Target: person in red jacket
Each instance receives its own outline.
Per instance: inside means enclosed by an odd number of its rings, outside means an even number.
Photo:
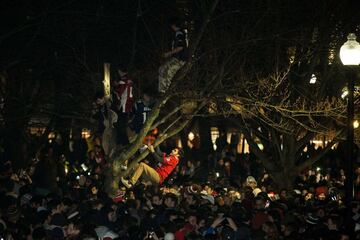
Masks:
[[[136,183],[141,176],[145,177],[149,181],[156,185],[161,185],[164,181],[171,173],[176,167],[179,162],[180,153],[180,149],[176,147],[171,152],[168,156],[166,153],[161,152],[159,148],[154,149],[153,145],[149,145],[149,150],[157,161],[159,162],[159,166],[155,169],[146,164],[142,162],[138,164],[129,180],[121,178],[121,180],[125,187],[130,188]]]

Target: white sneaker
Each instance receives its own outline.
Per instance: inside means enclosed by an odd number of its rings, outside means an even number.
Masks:
[[[149,147],[147,145],[143,145],[139,150],[140,154],[141,153],[147,149]]]
[[[124,186],[129,189],[130,188],[133,186],[130,181],[125,179],[122,177],[121,176],[121,181]]]

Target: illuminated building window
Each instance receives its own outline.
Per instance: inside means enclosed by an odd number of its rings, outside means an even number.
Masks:
[[[86,139],[90,137],[91,135],[91,131],[89,129],[83,128],[82,131],[82,138],[85,138]]]
[[[237,147],[237,152],[240,153],[250,153],[250,149],[248,144],[243,134],[240,134],[240,138],[239,143]]]
[[[311,84],[315,84],[317,80],[317,76],[316,78],[315,74],[312,74],[312,75],[309,82]]]
[[[55,132],[50,132],[48,135],[48,139],[54,139],[56,135]]]
[[[217,147],[216,144],[216,140],[220,135],[220,133],[217,127],[211,127],[210,131],[212,143],[213,143],[213,148],[215,151]]]
[[[30,127],[29,130],[30,134],[33,135],[41,136],[45,131],[45,127]]]

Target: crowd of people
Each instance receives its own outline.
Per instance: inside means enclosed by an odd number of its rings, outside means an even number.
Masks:
[[[24,170],[14,171],[10,161],[1,163],[0,182],[0,236],[4,239],[178,239],[344,239],[360,239],[360,203],[356,200],[349,206],[344,206],[343,189],[345,178],[344,171],[326,157],[321,163],[321,168],[309,169],[294,180],[293,189],[284,189],[278,190],[270,175],[261,166],[251,154],[237,154],[229,144],[224,144],[221,151],[215,151],[197,161],[180,160],[169,175],[158,184],[148,184],[146,177],[128,188],[122,185],[115,196],[110,197],[104,190],[106,159],[102,146],[96,144],[96,139],[90,144],[88,139],[87,148],[81,147],[86,139],[77,139],[73,144],[76,149],[83,149],[82,161],[69,161],[75,153],[65,156],[58,139],[54,139],[52,143],[45,147]],[[146,164],[155,167],[157,157],[151,156],[146,160]]]
[[[111,102],[100,93],[96,98],[93,115],[98,121],[97,135],[84,139],[79,131],[72,132],[72,138],[69,144],[65,144],[59,133],[37,152],[26,168],[18,170],[13,168],[11,158],[0,162],[0,239],[31,240],[62,239],[127,239],[131,240],[142,239],[186,240],[215,239],[253,240],[267,239],[271,240],[282,239],[360,239],[360,203],[357,198],[349,205],[344,204],[344,185],[346,176],[341,166],[341,159],[334,154],[325,156],[317,168],[307,169],[294,180],[292,189],[280,189],[255,156],[237,152],[237,143],[227,143],[224,132],[216,141],[216,151],[202,152],[190,151],[184,156],[179,148],[172,146],[160,146],[163,153],[151,146],[154,136],[148,135],[146,142],[151,154],[135,168],[129,179],[118,179],[120,185],[116,195],[109,195],[105,190],[107,170],[110,166],[107,161],[115,145],[129,145],[128,127],[136,134],[140,132],[148,114],[156,101],[153,93],[144,91],[141,98],[136,103],[132,93],[132,81],[125,71],[119,70],[120,80],[113,82],[112,97]],[[169,60],[159,68],[159,94],[164,93],[171,85],[171,79],[187,60],[187,45],[186,32],[182,30],[177,22],[173,21],[170,26],[174,32],[172,49],[163,55]],[[356,172],[356,184],[360,187],[360,167]],[[196,146],[197,142],[189,142],[190,146]],[[115,137],[114,142],[108,139]],[[115,128],[116,134],[111,134]]]

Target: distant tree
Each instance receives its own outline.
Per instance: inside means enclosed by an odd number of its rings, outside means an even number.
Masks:
[[[245,137],[250,146],[250,150],[258,158],[274,180],[278,187],[290,188],[296,175],[313,164],[328,152],[334,144],[344,137],[346,113],[346,102],[340,98],[340,92],[345,84],[344,75],[337,54],[346,34],[342,31],[348,27],[343,25],[343,16],[339,10],[345,6],[332,2],[325,6],[322,2],[284,4],[280,1],[271,3],[254,2],[250,5],[240,7],[241,3],[219,5],[219,9],[225,12],[220,21],[215,21],[207,43],[211,46],[218,46],[213,52],[218,61],[223,61],[222,57],[227,56],[228,62],[225,66],[225,72],[216,97],[213,101],[215,105],[215,115],[222,115],[236,124]],[[305,148],[317,134],[327,135],[331,140],[325,148],[305,160],[302,155]],[[303,16],[294,12],[307,12]],[[308,83],[312,77],[316,84]],[[317,12],[320,7],[325,12]]]

